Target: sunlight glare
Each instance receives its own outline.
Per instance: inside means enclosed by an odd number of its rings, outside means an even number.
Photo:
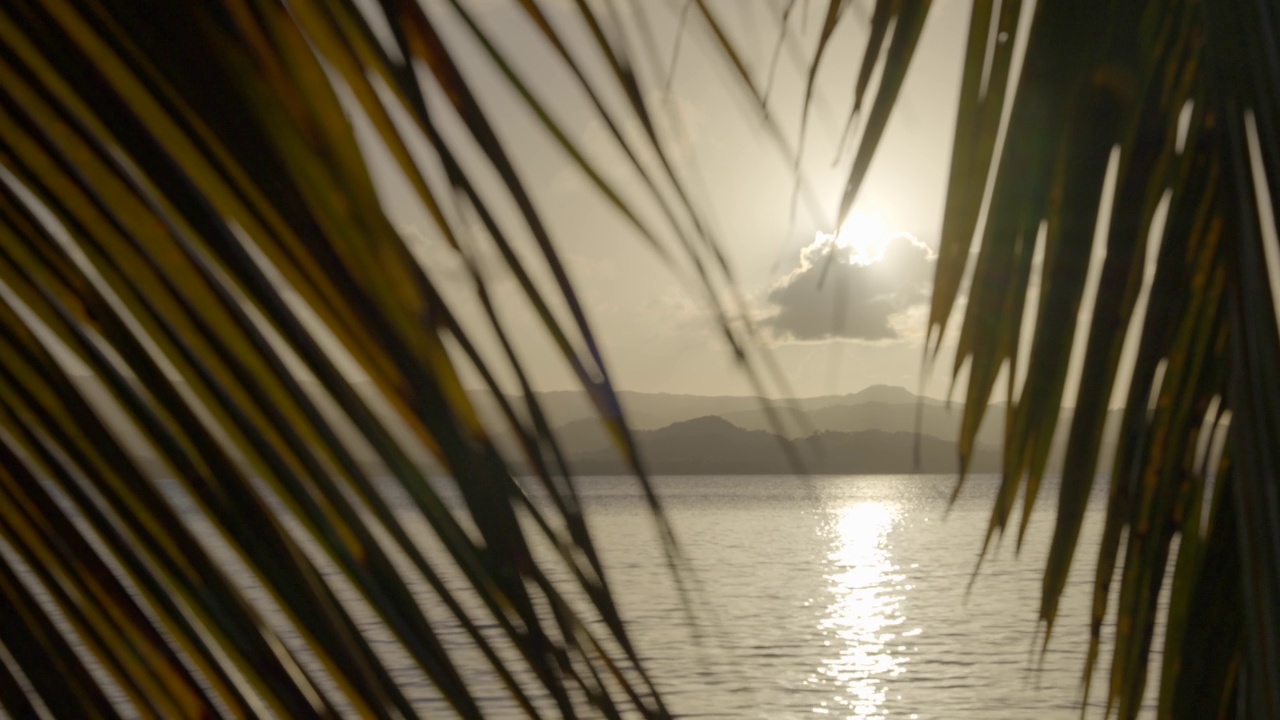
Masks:
[[[826,530],[833,547],[828,559],[830,573],[827,577],[833,599],[818,627],[831,639],[832,656],[825,658],[819,672],[838,694],[833,698],[850,716],[862,718],[882,717],[885,698],[885,680],[903,673],[908,659],[891,651],[890,644],[899,634],[897,627],[905,621],[899,607],[902,596],[895,591],[904,578],[893,563],[887,541],[888,533],[897,518],[897,511],[886,503],[862,502],[836,509]]]
[[[834,240],[838,248],[851,250],[849,263],[859,265],[870,265],[882,259],[887,245],[893,238],[889,224],[883,215],[877,212],[854,210],[849,215],[835,235]]]

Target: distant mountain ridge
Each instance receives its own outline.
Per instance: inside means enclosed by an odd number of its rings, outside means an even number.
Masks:
[[[681,421],[705,416],[744,417],[763,412],[764,399],[754,396],[706,396],[682,394],[619,391],[617,395],[632,427],[644,430],[656,429]],[[854,393],[767,401],[783,416],[796,409],[807,413],[825,408],[853,406],[876,402],[914,407],[918,399],[927,407],[946,407],[946,401],[916,395],[899,386],[873,385]],[[565,425],[578,420],[597,417],[593,405],[585,392],[574,390],[538,392],[536,396],[545,413],[555,425]],[[489,391],[479,390],[470,392],[482,414],[498,412],[496,402]],[[510,400],[520,400],[517,395]]]
[[[798,440],[791,440],[766,431],[743,429],[720,417],[706,416],[676,423],[657,430],[635,432],[635,439],[649,472],[659,475],[771,475],[796,473],[827,474],[954,473],[959,465],[955,443],[924,435],[917,437],[914,433],[871,430],[851,433],[820,432]],[[628,467],[615,452],[605,449],[574,457],[571,461],[573,472],[584,475],[628,474]],[[995,452],[982,447],[975,455],[973,472],[996,471],[998,458]],[[918,442],[919,462],[915,459]]]
[[[651,472],[673,474],[791,472],[788,457],[800,457],[811,473],[856,473],[955,472],[958,468],[958,441],[964,406],[917,395],[900,386],[874,385],[855,393],[770,402],[774,411],[772,418],[760,398],[737,396],[702,396],[622,391],[617,394]],[[576,472],[587,474],[625,472],[585,393],[562,391],[538,394],[538,400],[554,426],[558,440]],[[986,472],[1000,469],[996,451],[1002,447],[1007,408],[1002,404],[989,404],[977,435],[972,471]],[[1065,430],[1070,419],[1069,408],[1064,414],[1051,455],[1050,468],[1058,466],[1065,444]],[[921,433],[919,465],[915,458],[916,432]],[[1104,446],[1114,442],[1114,429],[1104,436]]]
[[[854,393],[771,402],[781,426],[771,420],[757,397],[620,392],[619,397],[648,470],[655,474],[790,474],[796,470],[796,460],[809,473],[950,473],[958,470],[958,437],[963,408],[932,398],[921,398],[901,387],[875,385]],[[585,393],[559,390],[536,395],[575,474],[616,474],[629,472]],[[133,456],[157,472],[166,472],[136,428],[114,405],[105,389],[92,378],[83,379],[82,390],[103,413],[109,425]],[[971,468],[975,472],[997,471],[1006,411],[1004,405],[988,406]],[[495,397],[481,390],[470,395],[503,454],[513,462],[516,470],[527,472],[519,446],[509,433]],[[348,424],[334,425],[341,438],[348,439],[353,456],[376,473],[381,466],[373,451]],[[416,445],[407,433],[390,424],[389,430],[403,435],[413,460],[434,472],[441,471],[425,449]],[[1069,410],[1059,425],[1060,430],[1051,455],[1051,472],[1061,456]],[[513,395],[507,399],[520,414],[525,398]],[[1104,436],[1104,456],[1113,441],[1114,429]],[[323,393],[317,383],[302,383],[309,392]],[[916,429],[920,430],[918,464]]]

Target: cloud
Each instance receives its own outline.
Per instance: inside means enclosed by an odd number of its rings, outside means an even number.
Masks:
[[[904,327],[928,300],[936,255],[926,244],[909,234],[901,233],[890,236],[878,248],[852,246],[830,235],[819,233],[814,242],[801,250],[798,266],[772,286],[766,297],[770,312],[761,321],[777,340],[789,341],[814,341],[840,338],[867,341],[900,340]]]

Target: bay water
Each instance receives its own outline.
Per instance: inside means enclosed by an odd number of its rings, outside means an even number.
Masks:
[[[1041,653],[1045,627],[1037,623],[1042,573],[1056,510],[1057,482],[1047,480],[1020,550],[1015,533],[995,539],[979,569],[978,560],[999,480],[997,476],[970,477],[954,504],[955,477],[910,475],[837,477],[670,477],[655,481],[678,540],[694,571],[696,618],[688,621],[633,481],[620,478],[585,479],[581,484],[607,569],[641,651],[675,712],[685,717],[1024,718],[1080,718],[1094,568],[1105,508],[1103,488],[1093,494],[1067,590],[1047,652]],[[1086,717],[1103,716],[1110,623],[1104,625],[1103,672],[1096,672]],[[1159,675],[1159,638],[1152,672]]]
[[[1051,534],[1058,486],[1048,478],[1020,549],[1015,534],[994,539],[979,569],[978,560],[1000,478],[972,476],[954,503],[955,476],[895,476],[733,476],[661,477],[654,481],[687,567],[683,591],[677,586],[643,494],[633,478],[581,478],[578,487],[611,586],[636,647],[669,708],[680,718],[846,718],[1063,719],[1081,717],[1082,675],[1086,655],[1094,568],[1105,506],[1104,488],[1093,494],[1057,624],[1046,652],[1041,652],[1045,629],[1037,622],[1042,572]],[[357,593],[314,546],[303,543],[416,708],[429,717],[452,713]],[[182,494],[172,490],[183,517],[308,670],[324,682],[324,670],[254,576]],[[424,582],[412,589],[489,717],[521,717],[521,713]],[[1111,625],[1104,623],[1101,663],[1084,717],[1103,717]],[[406,508],[402,520],[430,555],[436,542],[415,512]],[[1162,640],[1156,637],[1144,716],[1149,717]],[[450,583],[465,595],[464,581],[455,576]]]

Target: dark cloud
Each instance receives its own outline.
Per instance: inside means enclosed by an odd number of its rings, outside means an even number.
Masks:
[[[763,323],[778,339],[804,341],[840,338],[871,341],[898,339],[900,335],[894,320],[908,310],[927,303],[933,275],[935,255],[929,247],[912,236],[901,234],[893,236],[876,257],[867,257],[865,252],[839,245],[829,236],[820,234],[815,242],[802,250],[798,267],[775,283],[765,299],[773,312],[764,318]]]

